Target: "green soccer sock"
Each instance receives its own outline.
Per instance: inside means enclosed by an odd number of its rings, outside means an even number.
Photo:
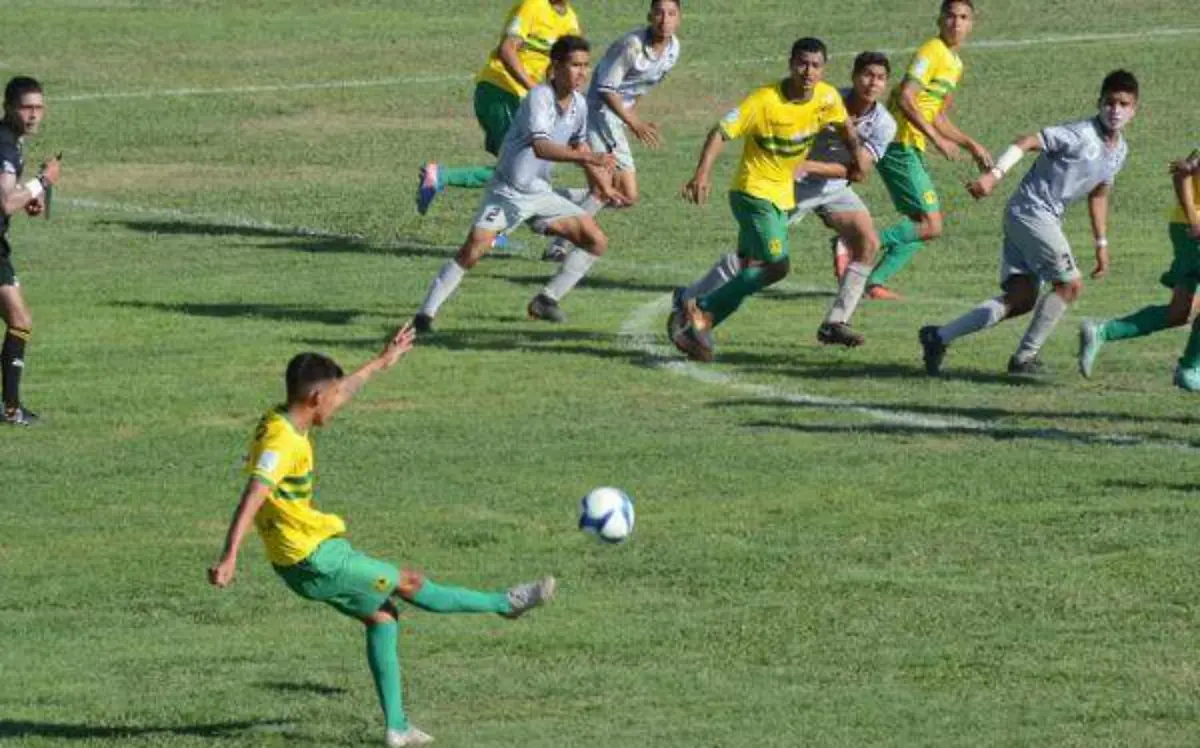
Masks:
[[[1103,340],[1110,341],[1133,338],[1148,335],[1167,328],[1168,309],[1166,305],[1146,306],[1134,313],[1118,319],[1113,319],[1106,322],[1101,326],[1099,331]]]
[[[438,175],[439,179],[439,189],[446,186],[466,188],[480,188],[485,186],[491,181],[496,169],[492,166],[475,166],[473,167],[440,167]]]
[[[868,286],[884,285],[888,279],[905,267],[911,259],[924,245],[916,225],[911,219],[905,218],[880,233],[880,241],[882,250],[881,257],[868,280]]]
[[[403,732],[410,727],[404,709],[401,682],[401,673],[398,650],[398,624],[395,620],[384,623],[375,623],[366,627],[367,657],[381,707],[384,713],[387,729]]]
[[[482,592],[465,588],[443,585],[424,579],[417,590],[409,599],[412,603],[425,610],[438,613],[456,613],[465,612],[502,614],[511,612],[512,608],[506,592]]]
[[[1182,356],[1179,361],[1180,367],[1186,369],[1195,368],[1200,365],[1200,317],[1192,325],[1192,329]]]
[[[745,298],[764,288],[764,268],[760,266],[748,266],[742,268],[739,273],[728,282],[711,293],[700,299],[697,303],[700,308],[712,315],[712,323],[715,328],[738,309]]]

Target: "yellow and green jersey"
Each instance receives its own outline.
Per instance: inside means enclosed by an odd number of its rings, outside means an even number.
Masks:
[[[1172,223],[1190,224],[1189,220],[1183,206],[1176,199],[1170,219]],[[1200,212],[1200,174],[1191,176],[1194,195],[1194,201],[1197,211]]]
[[[344,533],[346,528],[340,517],[317,510],[314,504],[314,461],[312,444],[307,434],[297,431],[287,419],[285,406],[280,406],[267,412],[259,422],[246,462],[246,471],[252,478],[270,487],[270,494],[255,516],[255,523],[272,564],[283,567],[290,566],[303,560],[324,540]]]
[[[894,142],[924,151],[926,147],[926,137],[906,116],[900,106],[901,92],[906,83],[914,82],[922,87],[916,98],[918,108],[924,121],[931,123],[944,111],[951,96],[958,89],[963,73],[963,63],[957,54],[938,36],[921,45],[915,54],[900,85],[894,87],[889,103],[889,110],[900,126]]]
[[[577,17],[570,5],[561,13],[551,5],[550,0],[521,0],[514,5],[506,20],[501,42],[507,37],[516,37],[522,40],[518,56],[523,67],[534,82],[544,81],[550,62],[549,54],[552,46],[558,38],[568,35],[580,35],[581,31]],[[486,82],[522,98],[526,95],[527,89],[512,76],[499,57],[499,43],[476,78],[477,82]]]
[[[796,167],[806,159],[819,133],[831,125],[847,122],[848,116],[841,96],[835,87],[823,82],[817,84],[810,99],[804,102],[788,101],[784,92],[785,81],[758,88],[726,115],[718,125],[725,139],[746,138],[739,167],[731,189],[775,204],[780,210],[787,211],[795,206],[793,181]]]

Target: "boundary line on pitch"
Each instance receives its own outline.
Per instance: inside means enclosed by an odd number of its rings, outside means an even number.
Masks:
[[[344,80],[270,84],[250,84],[239,86],[208,88],[193,87],[170,89],[154,89],[137,91],[80,93],[48,97],[53,103],[66,103],[121,99],[154,98],[172,98],[211,95],[237,95],[299,91],[371,88],[473,81],[474,76],[455,73],[442,75],[393,77],[374,79],[350,79]],[[1111,41],[1131,41],[1175,38],[1200,35],[1200,27],[1156,28],[1139,31],[1068,35],[1052,35],[1019,39],[983,39],[969,43],[968,49],[991,50],[1017,49],[1045,44],[1075,44]],[[696,62],[694,67],[735,66],[773,62],[779,58],[747,58],[714,62]],[[900,54],[914,52],[918,47],[891,48],[879,49],[886,54]],[[852,57],[856,53],[833,53],[830,58]]]
[[[849,399],[812,395],[775,386],[745,382],[732,373],[681,359],[673,349],[659,343],[653,329],[653,323],[667,313],[671,302],[670,296],[664,296],[640,306],[622,323],[618,336],[619,343],[625,350],[643,354],[652,362],[651,367],[668,371],[706,384],[722,386],[763,401],[781,401],[797,405],[806,405],[858,414],[887,426],[936,434],[940,432],[971,433],[1003,439],[1029,439],[1079,443],[1096,446],[1155,447],[1197,452],[1200,448],[1188,442],[1174,440],[1152,441],[1138,436],[1116,433],[1080,433],[1058,428],[1005,427],[963,416],[935,417],[901,409],[880,408],[865,405]],[[846,432],[856,431],[856,427],[848,426]]]

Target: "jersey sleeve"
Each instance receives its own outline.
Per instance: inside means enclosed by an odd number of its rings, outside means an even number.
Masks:
[[[906,71],[903,82],[912,81],[920,83],[922,87],[927,87],[933,80],[938,64],[936,49],[932,44],[927,43],[917,50]]]
[[[547,86],[539,86],[531,90],[527,98],[530,137],[534,140],[550,138],[553,130],[556,118],[556,107],[552,90]]]
[[[1038,138],[1042,151],[1050,155],[1059,155],[1072,156],[1076,155],[1082,144],[1082,139],[1079,133],[1073,128],[1067,125],[1057,125],[1046,128],[1039,132]]]
[[[736,139],[753,130],[757,125],[761,108],[761,97],[757,94],[752,94],[741,102],[738,106],[728,112],[721,120],[718,127],[723,137],[727,140]]]
[[[636,39],[626,39],[617,56],[604,72],[603,76],[596,81],[597,90],[603,93],[619,93],[618,88],[624,80],[630,67],[634,64],[634,57],[636,53]]]
[[[294,455],[293,446],[287,436],[282,431],[268,429],[254,441],[248,458],[246,471],[250,478],[258,480],[273,488],[290,472]]]
[[[0,173],[9,174],[16,176],[20,175],[22,163],[20,152],[14,143],[6,141],[0,141]]]
[[[864,140],[864,145],[871,154],[876,164],[882,159],[887,149],[895,138],[897,131],[897,125],[894,119],[889,115],[882,117],[872,132],[870,138]]]
[[[505,30],[506,36],[514,37],[524,40],[528,38],[537,20],[537,3],[533,0],[524,0],[516,9],[508,26]]]

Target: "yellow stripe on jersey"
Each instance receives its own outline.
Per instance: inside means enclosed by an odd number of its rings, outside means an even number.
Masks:
[[[893,89],[889,102],[889,110],[898,123],[898,130],[895,140],[898,144],[910,146],[923,151],[926,147],[926,137],[905,115],[900,106],[901,91],[905,84],[912,82],[919,84],[921,89],[917,96],[917,105],[923,119],[931,124],[945,108],[948,98],[958,89],[963,73],[963,63],[956,53],[948,47],[940,37],[935,37],[921,46],[915,54],[900,85]]]
[[[255,517],[255,524],[264,543],[269,560],[277,566],[290,566],[306,558],[323,540],[345,533],[345,526],[340,517],[317,510],[314,504],[314,459],[311,441],[305,433],[298,432],[287,419],[285,407],[281,406],[266,413],[259,423],[247,458],[246,472],[253,478],[272,488],[269,496]]]
[[[842,98],[836,88],[824,82],[818,83],[811,98],[804,102],[789,101],[784,95],[784,82],[758,88],[722,119],[718,127],[726,139],[746,138],[739,167],[731,189],[774,203],[781,210],[790,210],[795,204],[793,182],[795,169],[807,156],[819,132],[833,124],[846,122],[848,117]]]
[[[564,13],[559,13],[548,0],[520,0],[512,9],[506,19],[501,41],[510,36],[517,37],[522,41],[518,56],[523,67],[532,80],[539,83],[544,80],[550,63],[549,57],[550,49],[561,36],[582,34],[574,9],[568,4]],[[487,82],[522,98],[526,95],[527,91],[509,72],[499,58],[499,43],[476,78],[477,82]]]
[[[1181,204],[1176,199],[1170,222],[1175,223],[1189,224],[1189,220],[1186,212]],[[1192,184],[1194,195],[1194,203],[1198,212],[1200,212],[1200,174],[1192,176]]]

